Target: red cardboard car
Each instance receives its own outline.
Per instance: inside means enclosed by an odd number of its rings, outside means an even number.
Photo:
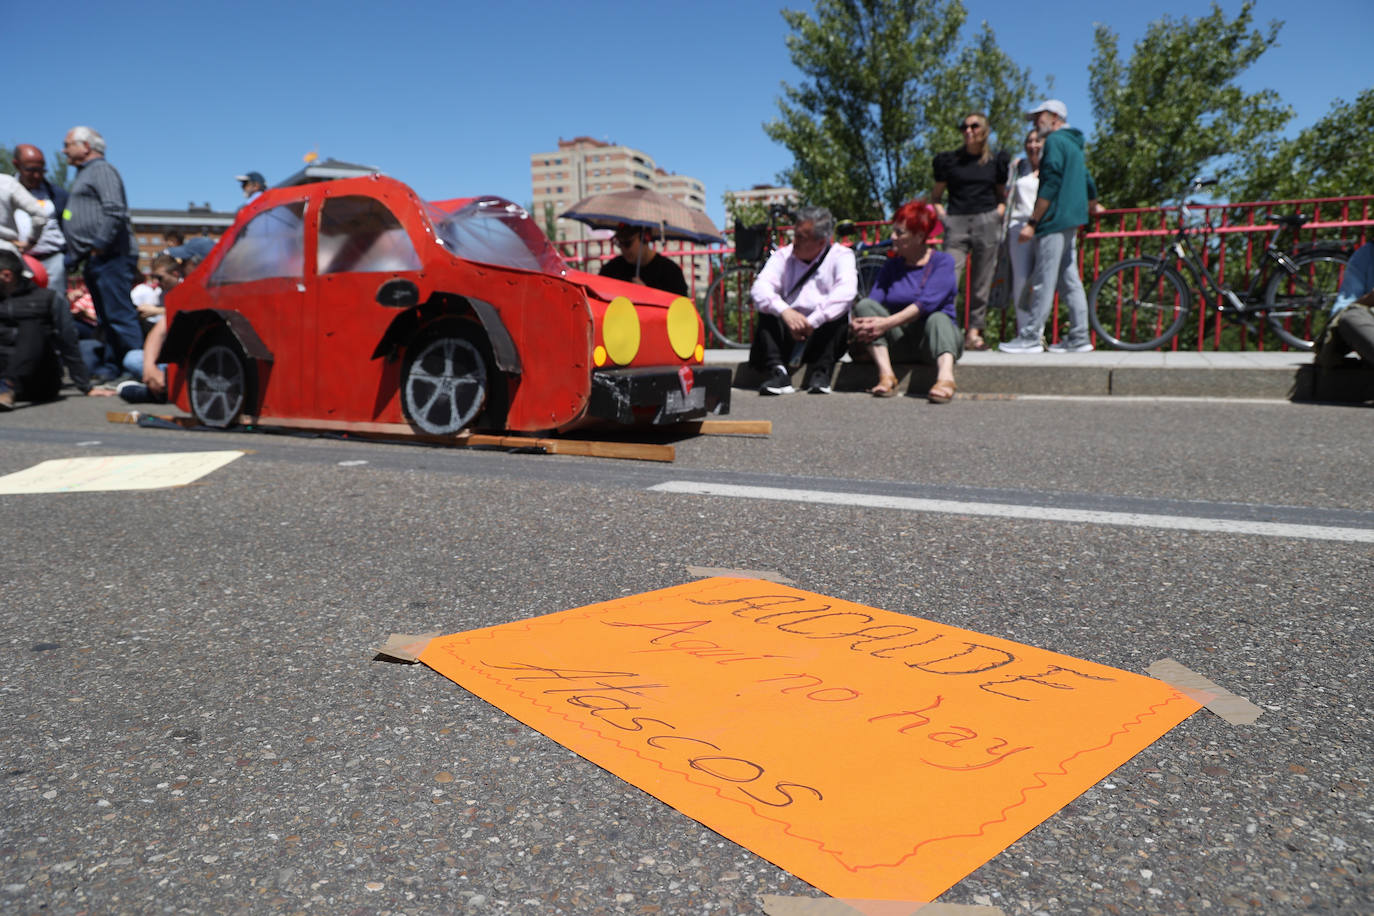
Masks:
[[[729,412],[730,370],[703,366],[705,331],[693,303],[683,297],[571,270],[523,209],[496,196],[427,203],[400,181],[377,175],[270,190],[245,207],[209,256],[166,300],[169,329],[159,359],[169,364],[169,395],[203,424],[222,428],[240,422],[363,430],[410,429],[431,436],[452,436],[471,428],[520,431],[562,431],[594,424],[670,424]]]

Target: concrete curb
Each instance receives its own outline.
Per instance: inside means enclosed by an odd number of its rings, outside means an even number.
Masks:
[[[964,354],[955,371],[961,395],[1038,395],[1238,398],[1284,400],[1316,400],[1349,403],[1374,400],[1374,372],[1351,361],[1341,369],[1317,369],[1307,353],[1192,353],[1101,351],[1084,354],[1007,354],[989,351]],[[705,357],[708,365],[734,366],[734,387],[755,390],[764,379],[748,365],[746,350],[710,350]],[[859,392],[877,383],[876,373],[869,362],[840,363],[834,378],[834,390]],[[896,365],[902,392],[921,394],[934,383],[934,367],[918,365]],[[793,372],[794,384],[801,385],[801,368]]]

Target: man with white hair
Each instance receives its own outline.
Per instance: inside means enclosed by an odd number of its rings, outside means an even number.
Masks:
[[[759,317],[749,358],[750,365],[766,376],[759,394],[776,395],[793,393],[788,364],[799,360],[808,364],[805,386],[811,394],[829,394],[835,364],[844,347],[847,336],[850,307],[857,297],[858,285],[855,256],[849,247],[833,243],[834,219],[827,207],[809,206],[798,210],[793,243],[774,251],[751,287],[751,296]]]
[[[1058,99],[1046,100],[1026,115],[1044,140],[1037,200],[1019,235],[1020,241],[1034,241],[1035,266],[1032,277],[1031,315],[1016,337],[999,345],[999,351],[1014,353],[1043,353],[1042,335],[1057,290],[1069,313],[1070,327],[1065,339],[1048,347],[1051,353],[1084,353],[1094,349],[1089,337],[1087,303],[1077,263],[1075,238],[1078,227],[1086,224],[1090,213],[1100,212],[1096,185],[1085,163],[1083,134],[1068,124],[1066,105]]]
[[[129,296],[137,275],[138,252],[121,177],[105,158],[105,140],[92,128],[81,126],[72,128],[65,137],[64,154],[79,171],[71,186],[62,226],[68,241],[69,263],[84,262],[84,275],[105,340],[106,350],[102,363],[93,376],[98,383],[119,377],[125,353],[142,348],[143,338],[136,309]]]

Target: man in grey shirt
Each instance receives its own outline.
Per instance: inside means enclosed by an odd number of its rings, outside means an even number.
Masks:
[[[61,229],[61,211],[65,209],[67,197],[65,190],[54,186],[46,176],[47,168],[43,152],[32,144],[21,144],[15,147],[12,157],[19,182],[38,202],[46,217],[37,239],[26,253],[38,260],[48,273],[48,287],[66,296],[65,254],[66,241]],[[16,222],[22,231],[26,226],[30,232],[34,224],[28,213],[16,213]]]
[[[67,133],[63,153],[79,170],[71,186],[62,224],[68,243],[68,264],[84,262],[84,275],[105,340],[106,350],[102,364],[95,369],[93,381],[108,381],[122,374],[125,354],[142,348],[143,339],[136,309],[129,296],[137,275],[137,249],[122,181],[116,169],[104,159],[105,141],[94,129],[78,125]]]

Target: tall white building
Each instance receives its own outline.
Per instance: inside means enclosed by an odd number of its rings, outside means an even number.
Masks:
[[[553,228],[549,235],[555,242],[580,242],[590,239],[591,229],[577,220],[559,219],[558,215],[580,200],[593,194],[639,188],[655,190],[703,213],[706,209],[705,185],[698,179],[669,172],[659,167],[653,158],[643,151],[582,135],[569,140],[560,139],[556,150],[531,154],[532,216],[543,229]],[[682,258],[677,259],[687,273],[690,285],[705,284],[706,269],[705,258]],[[670,241],[661,248],[668,254],[697,247],[693,244]],[[603,249],[609,257],[615,254],[607,242]],[[595,246],[590,254],[597,254]]]
[[[705,188],[700,180],[688,176],[671,173],[659,167],[652,157],[642,151],[585,136],[559,141],[557,150],[531,154],[531,171],[533,215],[543,227],[546,223],[546,213],[551,211],[555,218],[579,200],[596,193],[641,188],[656,190],[704,213],[706,207]],[[558,219],[556,241],[573,241],[588,238],[586,226],[575,221]]]

